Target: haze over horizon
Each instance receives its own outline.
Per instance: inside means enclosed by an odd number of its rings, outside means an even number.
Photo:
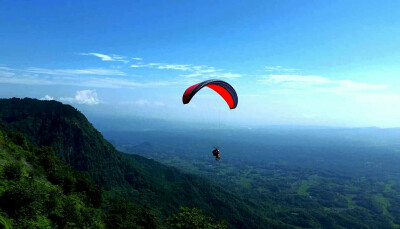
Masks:
[[[0,98],[29,97],[47,100],[57,100],[77,107],[85,113],[101,114],[107,117],[142,117],[193,122],[221,122],[225,125],[285,125],[351,127],[400,127],[400,67],[398,63],[400,56],[400,17],[397,10],[400,6],[399,1],[337,1],[333,2],[307,1],[298,2],[292,1],[192,1],[188,2],[174,1],[121,1],[117,4],[106,1],[86,2],[56,2],[47,1],[4,1],[0,10],[0,64]],[[201,81],[215,78],[225,80],[236,88],[239,98],[238,108],[230,111],[224,101],[211,90],[203,90],[187,105],[183,105],[181,98],[184,91],[188,86]]]

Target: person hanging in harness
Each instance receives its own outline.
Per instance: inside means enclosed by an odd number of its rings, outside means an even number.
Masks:
[[[215,160],[218,161],[221,159],[220,154],[220,153],[217,147],[214,147],[214,150],[212,152],[213,156],[215,156]]]

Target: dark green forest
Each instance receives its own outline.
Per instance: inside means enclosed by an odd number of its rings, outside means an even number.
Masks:
[[[124,199],[115,199],[106,204],[104,197],[104,189],[93,181],[90,177],[68,167],[57,157],[51,147],[38,147],[28,141],[24,135],[9,130],[2,125],[0,133],[0,228],[150,228],[205,228],[227,228],[227,224],[222,221],[218,221],[208,216],[204,215],[202,211],[195,208],[180,208],[178,212],[167,218],[160,217],[147,207],[140,206]]]

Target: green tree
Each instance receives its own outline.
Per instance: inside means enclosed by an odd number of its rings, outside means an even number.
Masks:
[[[3,229],[11,229],[12,227],[12,221],[13,223],[12,219],[7,218],[7,217],[4,213],[0,211],[0,228]]]
[[[47,192],[46,187],[42,184],[38,182],[29,180],[22,180],[15,182],[11,183],[0,198],[0,206],[9,216],[17,218],[32,218],[42,214],[45,210],[45,202],[47,198]]]
[[[158,219],[150,210],[140,206],[134,204],[125,200],[117,200],[112,203],[111,209],[107,217],[106,222],[107,228],[133,229],[154,229],[161,228],[160,223]]]
[[[180,212],[171,216],[167,221],[168,225],[172,228],[181,229],[221,229],[228,228],[226,223],[223,221],[216,221],[211,217],[207,216],[203,214],[202,210],[196,209],[197,208],[180,207]]]
[[[20,163],[16,162],[10,162],[5,165],[3,169],[3,174],[6,179],[11,180],[19,180],[22,174],[22,166]]]

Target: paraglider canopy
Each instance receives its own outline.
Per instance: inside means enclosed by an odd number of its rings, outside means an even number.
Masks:
[[[186,104],[190,102],[194,95],[204,87],[208,87],[212,89],[218,93],[226,102],[230,108],[231,109],[235,109],[238,103],[238,98],[237,94],[235,90],[231,85],[224,81],[220,80],[208,80],[197,84],[193,85],[186,89],[186,90],[183,95],[182,99],[184,104]]]

